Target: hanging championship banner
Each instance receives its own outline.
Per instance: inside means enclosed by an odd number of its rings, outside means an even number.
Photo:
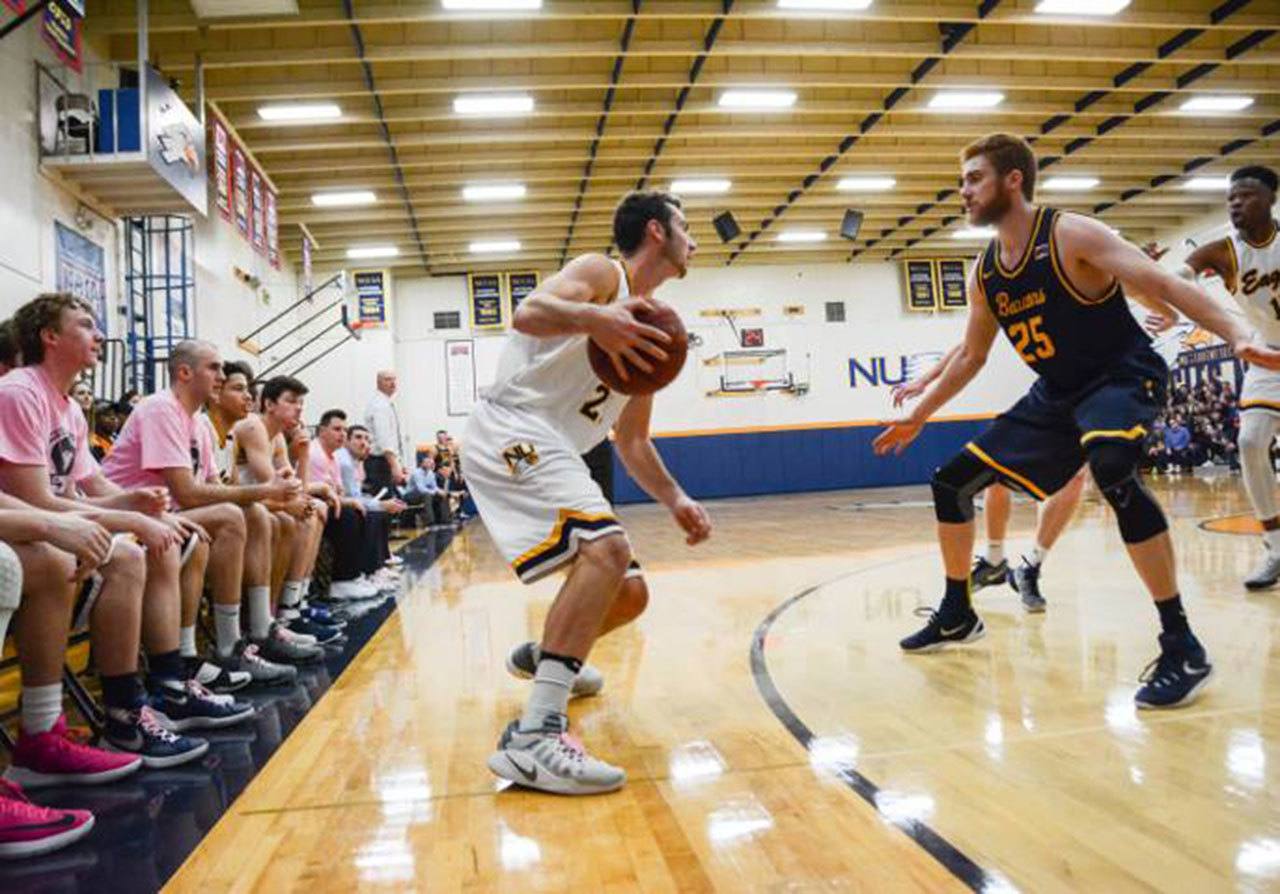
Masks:
[[[937,306],[937,295],[934,266],[932,260],[908,260],[903,262],[904,281],[907,297],[907,309],[911,311],[934,311]]]
[[[357,297],[358,320],[367,325],[383,325],[387,322],[386,311],[388,293],[389,271],[383,270],[352,270]]]
[[[252,227],[252,244],[255,250],[262,254],[266,254],[265,212],[263,194],[263,184],[260,173],[252,168],[250,180]]]
[[[452,416],[466,416],[472,411],[476,400],[476,375],[474,355],[474,343],[470,340],[447,340],[445,344],[446,360],[446,383],[447,415]]]
[[[964,259],[938,259],[936,263],[940,305],[944,309],[962,309],[968,306],[967,279]]]
[[[233,145],[231,151],[234,219],[236,227],[244,238],[250,239],[250,221],[248,175],[246,161],[243,151],[239,145]]]
[[[51,0],[45,8],[42,30],[42,36],[60,60],[78,73],[82,70],[81,62],[82,48],[81,25],[84,12],[82,3],[75,0]]]
[[[468,287],[472,329],[494,329],[503,327],[503,275],[499,273],[468,274]]]
[[[309,295],[313,290],[312,261],[312,244],[310,239],[304,234],[302,240],[301,253],[302,257],[303,277],[303,295]]]
[[[539,275],[537,271],[521,271],[506,274],[512,319],[513,319],[517,308],[524,299],[535,290],[539,282]]]
[[[232,187],[231,182],[229,137],[226,129],[222,122],[215,118],[212,123],[214,151],[213,175],[215,183],[215,199],[218,210],[224,219],[231,221],[232,217],[231,200]]]
[[[274,192],[267,188],[265,192],[266,243],[268,259],[271,266],[278,270],[281,266],[281,257],[278,236],[277,198]]]
[[[3,0],[5,5],[16,13],[20,14],[26,11],[26,0]]]

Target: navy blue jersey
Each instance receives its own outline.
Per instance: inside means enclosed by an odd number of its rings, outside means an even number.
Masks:
[[[1011,270],[1000,264],[998,240],[991,241],[980,261],[979,280],[989,308],[1020,357],[1057,393],[1071,393],[1092,383],[1135,351],[1149,350],[1149,339],[1132,316],[1118,280],[1101,298],[1088,298],[1071,284],[1060,259],[1053,232],[1060,211],[1041,206],[1023,256]]]

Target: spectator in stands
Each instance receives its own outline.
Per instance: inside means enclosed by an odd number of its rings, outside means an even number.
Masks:
[[[431,527],[448,525],[452,519],[448,498],[437,482],[435,467],[435,461],[430,452],[424,452],[422,458],[410,477],[405,499],[410,504],[421,504],[427,525]]]
[[[452,460],[455,454],[454,446],[450,435],[444,428],[436,431],[435,458],[437,464]]]
[[[250,414],[254,407],[253,376],[252,370],[245,362],[229,361],[223,364],[224,379],[221,386],[217,387],[206,404],[204,419],[209,427],[214,447],[214,464],[222,483],[231,483],[234,477],[235,465],[235,442],[232,432],[234,426]]]
[[[114,403],[106,400],[95,400],[91,420],[90,449],[94,459],[100,462],[110,453],[120,427],[120,420]]]
[[[71,398],[81,407],[86,419],[91,419],[93,409],[94,399],[92,387],[88,381],[84,379],[79,379],[73,385],[70,394]]]
[[[365,461],[365,474],[368,485],[376,493],[385,488],[389,494],[394,487],[406,484],[407,478],[400,456],[402,445],[401,431],[397,410],[392,400],[397,388],[397,377],[394,371],[380,371],[377,375],[377,390],[366,406],[365,415],[365,426],[372,439],[371,455]]]
[[[461,507],[468,495],[463,482],[453,462],[449,461],[440,464],[436,471],[437,482],[441,491],[448,500],[452,516],[463,522],[464,517],[460,517]]]
[[[362,494],[365,505],[373,514],[373,523],[380,525],[375,536],[379,549],[380,561],[395,566],[403,563],[398,557],[392,557],[389,550],[390,516],[406,509],[406,504],[384,488],[375,491],[364,477],[365,461],[372,452],[372,439],[367,429],[359,425],[349,427],[346,446],[334,452],[342,477],[344,492],[348,494]],[[392,574],[383,569],[367,575],[367,580],[381,589],[392,589],[399,584]]]
[[[215,666],[206,685],[232,692],[245,675],[262,682],[285,682],[293,676],[273,663],[276,659],[266,641],[271,618],[269,593],[271,520],[262,500],[285,498],[299,489],[296,481],[269,481],[255,488],[233,488],[219,482],[213,463],[213,448],[206,428],[194,417],[222,377],[222,363],[215,346],[190,339],[172,347],[168,363],[171,387],[136,404],[103,468],[108,477],[123,489],[161,487],[185,517],[199,524],[211,533],[214,543],[205,556],[194,557],[183,582],[180,649],[185,659],[196,661],[195,621],[206,574],[213,593],[215,629]],[[248,643],[242,638],[240,626],[242,587],[246,598],[250,627]]]
[[[88,305],[70,294],[44,294],[20,308],[14,319],[24,366],[0,378],[0,491],[42,510],[77,513],[93,519],[110,531],[138,538],[115,538],[110,560],[100,566],[100,590],[95,603],[91,587],[80,615],[88,614],[106,707],[106,739],[116,749],[141,756],[145,766],[173,766],[197,759],[208,750],[208,742],[174,734],[164,724],[190,721],[197,724],[221,714],[224,707],[198,685],[188,686],[178,648],[180,543],[195,537],[193,550],[203,549],[208,535],[196,524],[167,514],[164,490],[148,487],[125,493],[105,479],[89,452],[87,424],[79,407],[66,396],[76,376],[97,364],[103,339]],[[148,654],[148,681],[156,690],[165,715],[152,708],[137,670],[139,626],[136,617],[141,592],[141,638]],[[61,650],[46,670],[61,672]]]
[[[303,448],[301,419],[307,387],[292,376],[276,376],[262,384],[260,412],[250,414],[232,429],[236,444],[236,480],[240,482],[261,482],[276,477],[297,480],[302,488],[291,500],[276,507],[288,513],[298,524],[279,604],[288,615],[288,625],[275,624],[272,633],[296,660],[316,660],[324,655],[317,643],[336,641],[340,634],[334,625],[324,624],[302,615],[304,599],[310,590],[316,559],[328,513],[327,505],[336,504],[337,496],[324,484],[308,486],[309,468],[306,462],[294,468],[289,441],[294,438],[295,450]]]
[[[1192,449],[1191,434],[1185,424],[1182,416],[1174,415],[1164,433],[1164,454],[1162,468],[1167,467],[1182,471],[1190,471],[1194,466]]]
[[[20,351],[13,322],[11,318],[0,323],[0,376],[21,365]]]

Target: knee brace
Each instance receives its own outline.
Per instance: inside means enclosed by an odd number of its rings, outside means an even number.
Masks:
[[[1089,466],[1102,494],[1115,512],[1123,541],[1130,544],[1142,542],[1167,530],[1167,524],[1163,511],[1153,496],[1142,483],[1137,473],[1141,447],[1137,442],[1108,440],[1091,443],[1087,449]]]
[[[967,450],[962,450],[943,466],[935,470],[931,480],[936,518],[941,523],[960,524],[970,522],[974,517],[974,496],[997,480],[995,472]]]

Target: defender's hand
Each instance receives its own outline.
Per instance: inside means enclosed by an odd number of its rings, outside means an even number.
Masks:
[[[899,455],[911,444],[921,431],[924,423],[909,418],[898,420],[886,420],[881,423],[888,427],[877,437],[873,443],[874,452],[879,456],[883,456],[892,451],[895,455]]]
[[[677,523],[686,534],[686,543],[691,546],[699,543],[709,538],[712,530],[712,525],[709,515],[701,504],[687,496],[682,496],[674,504],[671,509],[672,514]]]

